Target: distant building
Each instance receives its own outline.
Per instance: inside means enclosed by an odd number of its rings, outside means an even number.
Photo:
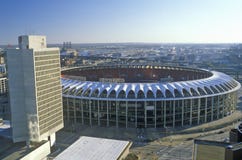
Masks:
[[[46,36],[26,36],[28,35],[18,37],[19,49],[7,49],[6,60],[8,72],[10,105],[11,109],[11,117],[12,137],[14,142],[26,141],[27,142],[31,141],[38,142],[45,140],[50,140],[51,146],[55,141],[55,133],[63,127],[63,116],[60,75],[60,57],[58,48],[46,48]]]
[[[72,47],[72,46],[71,42],[63,42],[63,46],[62,49],[64,50],[73,48]]]
[[[3,51],[0,47],[0,64],[3,64],[4,62],[4,49]]]
[[[0,97],[2,95],[6,95],[8,91],[7,82],[7,77],[3,76],[2,78],[0,74]]]
[[[0,116],[1,118],[9,120],[10,118],[10,110],[8,100],[8,93],[7,80],[6,76],[0,74]]]
[[[0,75],[3,74],[7,73],[6,72],[6,68],[5,64],[0,64]]]
[[[128,141],[125,141],[117,140],[100,138],[88,137],[83,136],[56,157],[55,160],[64,160],[68,159],[75,160],[122,160],[127,156],[129,152],[129,148],[131,147],[132,143]]]

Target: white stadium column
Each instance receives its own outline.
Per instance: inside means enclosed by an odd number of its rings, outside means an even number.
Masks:
[[[157,101],[155,101],[154,104],[155,104],[154,107],[154,111],[155,113],[154,112],[155,116],[154,128],[156,128],[157,115],[156,109],[157,105],[156,106]]]
[[[100,126],[100,104],[98,99],[97,103],[98,101],[98,126]]]
[[[198,115],[197,120],[197,124],[200,124],[200,114],[201,102],[201,98],[198,98],[198,109],[197,113],[198,111],[197,117]]]
[[[207,96],[205,99],[205,124],[207,121]]]
[[[193,107],[192,109],[193,105],[193,99],[191,99],[190,102],[190,125],[192,125],[192,117]]]
[[[106,111],[107,115],[107,127],[109,127],[109,106],[108,108],[109,104],[108,106],[108,101],[106,101],[107,107],[106,105],[107,109],[107,113]]]
[[[91,100],[89,98],[89,122],[90,126],[92,126],[92,122],[91,109]]]
[[[182,100],[182,119],[181,124],[182,122],[182,128],[184,124],[184,100]]]
[[[70,115],[69,117],[70,113],[70,111],[69,107],[70,109],[69,102],[69,98],[68,97],[66,98],[67,104],[67,121],[70,122]]]
[[[147,108],[146,104],[147,106],[146,102],[146,100],[144,103],[145,107],[144,105],[145,118],[145,128],[147,128],[147,113],[146,106]]]
[[[84,118],[83,115],[84,117],[83,110],[83,100],[81,98],[81,109],[82,121],[82,126],[84,123]]]
[[[213,116],[214,104],[214,97],[212,97],[211,112],[211,121],[213,121]]]
[[[137,129],[137,101],[135,101],[135,126]]]
[[[222,95],[222,101],[223,109],[222,113],[223,111],[222,118],[224,118],[225,110],[225,105],[224,107],[225,103],[225,95]]]
[[[77,121],[76,114],[76,99],[74,97],[73,101],[74,113],[74,123],[76,126],[76,119]]]
[[[166,126],[166,101],[165,100],[163,104],[164,112],[163,116],[165,117],[163,117],[164,119],[164,129]]]
[[[126,128],[128,128],[128,102],[126,100]]]
[[[175,100],[170,102],[173,102],[173,129],[175,126],[175,115],[176,111],[175,113],[175,107],[176,101]]]
[[[116,101],[116,128],[118,128],[118,118],[119,120],[118,113],[118,101]]]
[[[220,105],[220,96],[218,94],[217,98],[218,96],[217,107],[217,119],[219,119]]]

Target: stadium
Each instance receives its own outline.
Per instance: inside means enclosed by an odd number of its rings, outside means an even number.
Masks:
[[[63,101],[64,113],[64,119],[65,123],[79,124],[83,125],[128,128],[155,128],[178,127],[197,125],[219,119],[231,114],[236,107],[237,103],[237,91],[241,85],[231,77],[223,73],[201,69],[182,67],[150,65],[139,65],[123,65],[101,66],[84,67],[66,70],[62,72]]]

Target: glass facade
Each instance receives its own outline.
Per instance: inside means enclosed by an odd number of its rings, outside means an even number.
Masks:
[[[190,99],[168,100],[154,100],[150,101],[140,100],[136,101],[122,100],[123,101],[113,99],[108,100],[96,99],[80,99],[71,97],[67,97],[63,96],[64,118],[65,122],[69,123],[90,125],[91,126],[104,126],[109,127],[109,126],[129,128],[153,128],[172,127],[176,127],[196,125],[208,122],[219,119],[231,114],[236,107],[237,97],[237,92],[231,92],[231,93],[214,96]]]

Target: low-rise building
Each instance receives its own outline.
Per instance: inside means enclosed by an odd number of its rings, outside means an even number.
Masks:
[[[193,160],[241,160],[242,158],[242,143],[241,134],[242,124],[240,124],[237,129],[232,129],[230,132],[230,142],[222,142],[203,140],[194,140],[193,155]]]
[[[74,160],[121,160],[125,158],[128,154],[129,152],[129,148],[131,147],[132,143],[128,141],[115,140],[111,139],[99,138],[89,137],[83,136],[56,157],[55,160],[67,160],[65,159]]]

